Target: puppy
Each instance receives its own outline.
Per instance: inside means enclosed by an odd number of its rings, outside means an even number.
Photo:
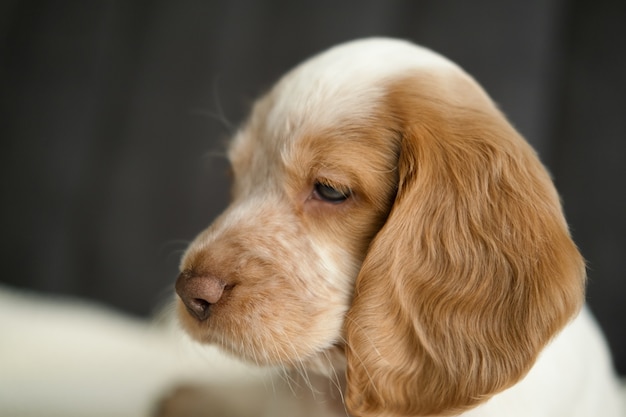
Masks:
[[[457,65],[429,50],[400,40],[366,39],[340,45],[310,59],[284,76],[254,107],[250,117],[233,139],[228,153],[234,175],[231,206],[207,229],[186,250],[176,284],[178,317],[184,330],[202,344],[211,344],[256,365],[283,366],[341,381],[339,415],[366,416],[621,416],[617,386],[603,339],[584,308],[585,264],[570,236],[553,182],[532,149],[504,117],[481,87]]]

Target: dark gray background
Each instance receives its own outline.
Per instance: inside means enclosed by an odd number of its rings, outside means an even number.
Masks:
[[[248,109],[252,100],[299,60],[339,42],[365,36],[383,35],[407,38],[439,51],[461,64],[481,82],[537,150],[555,177],[574,236],[589,262],[589,302],[607,332],[621,373],[626,373],[626,189],[626,1],[491,0],[359,1],[224,0],[220,1],[119,1],[1,1],[0,6],[0,115],[2,202],[0,219],[2,267],[0,282],[17,287],[90,298],[139,315],[147,315],[170,294],[179,256],[186,243],[226,206],[228,194],[227,164],[216,153]]]

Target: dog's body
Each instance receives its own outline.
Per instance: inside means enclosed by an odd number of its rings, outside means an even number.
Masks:
[[[530,371],[521,381],[478,406],[461,414],[464,417],[588,417],[594,416],[624,417],[625,391],[619,385],[613,373],[610,357],[600,331],[586,308],[544,350]],[[338,389],[341,381],[335,376],[328,378],[310,375],[302,377],[287,375],[287,382],[278,373],[272,378],[270,374],[263,383],[256,381],[256,385],[244,385],[242,391],[228,383],[224,384],[230,397],[220,390],[217,382],[191,390],[186,389],[176,392],[166,400],[162,416],[253,417],[344,417],[349,415],[342,402],[342,396]],[[239,404],[238,398],[256,398],[252,411],[240,412],[235,405]],[[259,401],[258,392],[266,392],[267,396]]]
[[[152,417],[156,416],[181,417],[339,417],[347,415],[335,382],[342,383],[340,375],[330,378],[308,374],[309,381],[271,369],[264,370],[238,363],[213,348],[189,345],[175,329],[140,321],[85,303],[22,294],[0,287],[0,390],[0,415],[15,417]],[[468,416],[531,416],[535,417],[584,416],[623,416],[606,349],[599,331],[587,312],[582,314],[545,351],[527,377],[518,384],[470,412]]]
[[[552,181],[528,144],[519,136],[476,82],[453,63],[429,50],[397,40],[371,39],[340,45],[305,62],[282,78],[269,93],[255,104],[250,118],[234,137],[229,152],[234,174],[232,205],[190,245],[181,263],[181,273],[176,283],[182,327],[197,341],[216,345],[255,364],[283,366],[333,377],[347,375],[341,390],[347,411],[354,416],[420,416],[424,415],[503,416],[618,416],[618,399],[606,352],[586,313],[578,315],[584,300],[585,263],[571,240]]]
[[[234,138],[229,152],[235,178],[232,206],[192,243],[183,258],[176,286],[178,315],[183,328],[197,341],[217,346],[246,361],[269,367],[264,371],[222,364],[222,355],[212,349],[208,360],[171,344],[175,336],[79,308],[65,309],[59,321],[45,311],[57,311],[40,300],[9,303],[14,297],[0,295],[2,317],[21,319],[0,321],[5,343],[1,342],[0,383],[23,382],[0,392],[0,411],[20,416],[46,415],[147,415],[153,398],[178,383],[198,384],[175,391],[161,402],[160,416],[276,417],[401,416],[454,415],[468,417],[622,417],[620,392],[605,343],[584,305],[584,263],[570,237],[552,181],[529,146],[508,123],[482,89],[457,66],[433,52],[402,41],[373,39],[344,44],[309,60],[285,76],[253,109],[252,116]],[[44,349],[27,349],[52,330],[53,336],[61,335],[67,346],[51,359]],[[74,390],[97,390],[79,410],[58,402],[72,401]],[[71,332],[49,325],[74,317],[95,317],[73,323]],[[36,393],[51,384],[59,391],[43,403]],[[17,353],[22,360],[6,361]]]

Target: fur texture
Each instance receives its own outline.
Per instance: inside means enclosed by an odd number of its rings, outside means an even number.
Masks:
[[[477,83],[456,65],[428,50],[400,40],[372,39],[342,44],[296,67],[255,104],[251,116],[234,138],[228,151],[234,174],[232,205],[190,245],[181,262],[181,274],[177,281],[179,318],[185,330],[198,341],[215,345],[256,364],[290,366],[326,374],[346,372],[345,405],[353,416],[413,416],[458,415],[471,409],[474,416],[514,415],[516,404],[490,398],[508,398],[510,389],[524,379],[548,343],[579,313],[584,301],[585,266],[571,239],[553,183],[532,149],[512,127]],[[608,366],[600,367],[607,381],[602,387],[611,386]],[[601,346],[595,352],[601,362],[606,353]],[[597,405],[608,402],[596,397]]]

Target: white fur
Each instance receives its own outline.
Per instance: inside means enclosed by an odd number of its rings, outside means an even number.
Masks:
[[[201,350],[168,326],[159,326],[125,316],[104,308],[76,301],[52,299],[18,293],[0,288],[0,417],[146,417],[152,415],[159,400],[178,383],[199,384],[212,383],[216,386],[227,386],[228,390],[215,389],[219,394],[218,400],[211,399],[210,404],[235,410],[227,417],[294,417],[299,416],[322,417],[345,416],[341,409],[329,407],[329,398],[320,394],[304,399],[302,394],[294,396],[281,378],[275,377],[272,370],[263,371],[243,365],[225,356],[215,349],[205,347]],[[625,417],[623,408],[626,397],[614,377],[606,347],[596,324],[585,309],[576,320],[562,332],[544,352],[535,366],[523,381],[477,408],[465,413],[462,417]],[[206,416],[214,416],[208,407]]]
[[[357,111],[367,116],[385,92],[381,82],[391,76],[401,74],[407,70],[426,69],[443,74],[453,72],[458,76],[459,68],[452,62],[430,50],[406,42],[381,38],[354,41],[334,47],[304,62],[291,71],[275,85],[274,91],[280,91],[267,118],[268,134],[277,138],[282,138],[286,135],[297,137],[301,130],[305,130],[313,126],[317,128],[334,125],[345,117],[355,118]]]
[[[586,307],[573,322],[565,328],[543,352],[527,376],[520,382],[511,388],[495,396],[485,404],[463,414],[463,417],[601,417],[624,417],[623,399],[620,395],[620,387],[613,372],[610,356],[599,329]]]
[[[164,323],[159,325],[126,316],[99,306],[66,299],[55,299],[21,293],[0,287],[0,417],[147,417],[152,415],[158,400],[176,385],[188,383],[197,384],[211,378],[224,384],[236,380],[241,383],[258,378],[259,372],[243,366],[212,348],[199,349],[174,326]]]

